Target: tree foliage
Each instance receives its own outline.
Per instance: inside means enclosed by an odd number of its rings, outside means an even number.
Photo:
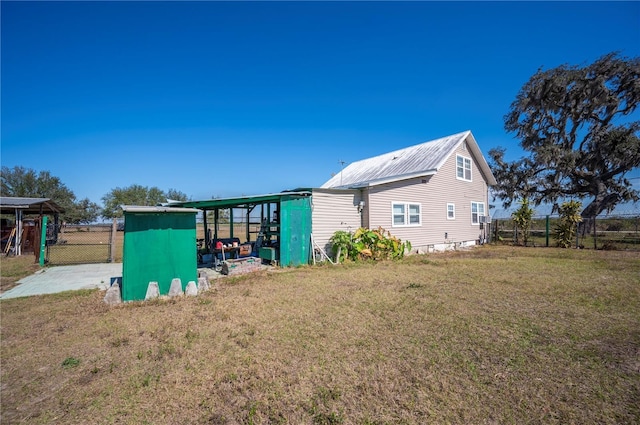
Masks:
[[[103,218],[117,218],[123,216],[122,205],[130,205],[153,206],[166,203],[168,199],[179,201],[185,201],[189,198],[183,193],[174,189],[170,189],[166,192],[156,187],[148,187],[135,184],[124,188],[118,187],[114,188],[102,198],[104,205],[102,212]]]
[[[556,205],[562,197],[593,199],[582,212],[583,217],[594,216],[606,210],[611,211],[619,202],[639,200],[639,193],[624,176],[640,164],[640,121],[630,121],[630,116],[636,109],[640,100],[640,58],[622,58],[613,52],[584,67],[564,65],[548,70],[538,70],[521,89],[505,118],[506,131],[515,133],[528,156],[512,162],[504,160],[505,150],[499,147],[489,152],[493,172],[498,182],[494,195],[508,207],[515,199],[527,197],[537,204],[548,202]]]
[[[48,171],[37,171],[19,166],[10,168],[3,165],[1,175],[1,184],[2,196],[19,197],[49,198],[66,210],[61,215],[61,219],[70,223],[89,223],[94,221],[99,217],[100,207],[87,198],[77,201],[75,195],[58,177],[54,176]]]

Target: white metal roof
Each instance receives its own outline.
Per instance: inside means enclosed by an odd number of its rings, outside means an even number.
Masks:
[[[470,131],[460,133],[423,143],[352,163],[321,186],[321,188],[357,188],[377,185],[390,182],[435,174],[451,154],[463,141],[467,141],[467,145],[478,162],[483,173],[489,185],[495,185],[496,181],[473,136]]]
[[[126,205],[122,205],[121,207],[125,212],[132,213],[198,213],[199,210],[191,208],[172,207],[156,206],[148,206]]]

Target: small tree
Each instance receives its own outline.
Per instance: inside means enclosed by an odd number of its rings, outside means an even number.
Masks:
[[[582,204],[580,201],[567,201],[560,205],[559,209],[560,219],[555,229],[554,236],[556,240],[556,246],[564,248],[570,248],[572,245],[576,230],[577,224],[583,220],[579,212],[581,208]]]
[[[512,218],[516,225],[522,232],[524,246],[527,246],[528,244],[530,233],[531,223],[534,211],[530,206],[529,199],[525,196],[520,203],[520,207],[516,211],[512,213]],[[516,232],[516,244],[518,240],[517,231]]]

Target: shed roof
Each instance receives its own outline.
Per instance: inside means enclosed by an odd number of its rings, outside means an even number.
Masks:
[[[49,198],[14,197],[0,197],[0,207],[1,213],[6,214],[13,213],[17,210],[21,210],[25,214],[48,214],[63,213],[66,211]]]
[[[466,131],[427,142],[351,163],[339,173],[323,184],[320,188],[358,188],[377,185],[412,178],[435,174],[451,154],[465,141],[476,159],[489,185],[495,185],[496,181],[471,132]]]
[[[169,203],[169,206],[178,207],[176,206],[202,209],[215,209],[238,208],[246,208],[265,203],[278,202],[284,197],[291,196],[296,196],[301,197],[310,196],[312,192],[305,190],[298,190],[300,191],[283,192],[279,193],[251,196],[205,200],[197,201],[173,202]]]
[[[200,212],[196,209],[190,208],[155,206],[149,206],[127,205],[123,205],[122,208],[124,212],[129,213],[196,213]]]

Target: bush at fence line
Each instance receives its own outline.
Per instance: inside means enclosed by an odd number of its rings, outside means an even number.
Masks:
[[[578,201],[567,201],[560,205],[559,209],[560,219],[554,230],[554,237],[556,241],[556,246],[564,248],[571,248],[575,235],[577,223],[581,222],[582,218],[579,213],[582,203]]]
[[[518,235],[517,228],[519,228],[522,232],[524,246],[528,245],[532,221],[534,210],[530,206],[529,201],[525,196],[520,203],[520,207],[512,213],[512,218],[517,227],[515,236],[515,242],[518,243]]]

